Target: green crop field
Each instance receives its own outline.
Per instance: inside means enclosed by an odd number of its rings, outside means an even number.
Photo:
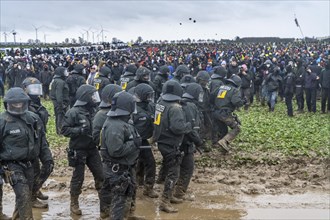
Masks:
[[[309,157],[326,158],[330,156],[330,125],[329,114],[320,114],[319,110],[315,113],[306,112],[302,114],[297,114],[293,117],[286,116],[286,107],[284,102],[278,102],[275,108],[275,112],[268,112],[268,107],[261,106],[257,103],[253,104],[248,111],[242,110],[237,113],[242,123],[241,132],[232,144],[233,151],[230,158],[237,161],[252,161],[260,163],[277,163],[282,157],[301,157],[299,156]],[[68,144],[69,139],[56,134],[54,113],[51,101],[43,101],[43,103],[51,115],[47,127],[47,137],[52,151],[59,151],[64,152]],[[216,165],[213,160],[219,152],[217,148],[212,146],[212,158],[208,154],[204,154],[197,159],[197,164],[202,165]],[[57,164],[66,164],[66,158],[57,158]],[[316,109],[320,109],[320,104],[318,100]],[[4,111],[3,104],[0,110]],[[67,155],[62,153],[59,155]]]

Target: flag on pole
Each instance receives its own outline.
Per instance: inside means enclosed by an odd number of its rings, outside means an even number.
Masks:
[[[294,20],[296,24],[297,27],[299,27],[299,24],[297,18],[294,19]]]

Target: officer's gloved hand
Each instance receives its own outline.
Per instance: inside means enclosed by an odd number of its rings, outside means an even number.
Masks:
[[[43,168],[48,175],[52,173],[54,166],[54,161],[52,160],[48,160],[50,161],[46,161],[43,165],[42,164]]]
[[[88,126],[82,126],[80,129],[80,134],[85,135],[86,135],[90,134],[90,130]]]
[[[188,133],[192,131],[192,126],[190,122],[187,122],[186,125],[186,133]]]
[[[133,138],[133,140],[135,147],[139,148],[141,146],[142,142],[142,138],[140,136],[138,137]]]

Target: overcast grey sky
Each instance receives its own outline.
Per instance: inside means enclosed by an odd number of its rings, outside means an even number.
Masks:
[[[32,1],[0,0],[1,20],[1,42],[4,42],[4,31],[9,32],[15,29],[18,33],[16,39],[23,42],[36,38],[34,26],[41,27],[38,31],[38,39],[43,42],[45,34],[47,42],[62,42],[66,38],[77,38],[86,30],[90,29],[88,40],[92,42],[92,31],[94,31],[94,41],[96,42],[102,26],[104,30],[104,37],[110,41],[114,36],[124,41],[136,40],[139,35],[145,40],[168,40],[189,38],[194,39],[232,39],[236,36],[245,37],[254,37],[271,36],[300,38],[301,34],[294,22],[295,13],[306,37],[321,37],[330,35],[330,0],[311,1],[305,0],[289,1],[285,0],[269,1],[264,0],[252,1],[174,1],[170,0],[164,1],[107,1],[103,0],[89,1],[45,1]],[[13,35],[9,34],[6,41],[13,41]],[[84,39],[88,38],[84,32]]]

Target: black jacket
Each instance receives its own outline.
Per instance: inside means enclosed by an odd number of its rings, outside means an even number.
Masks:
[[[328,88],[329,90],[330,86],[330,69],[323,69],[321,72],[320,79],[320,83],[322,88]]]
[[[182,143],[184,135],[190,132],[192,128],[190,122],[187,123],[183,110],[181,105],[176,102],[169,102],[162,99],[156,106],[154,135],[154,139],[159,143],[157,144],[163,144],[168,147],[165,149],[158,148],[163,154],[167,154],[176,153],[179,149],[179,147]],[[160,147],[160,145],[157,146]]]
[[[7,112],[0,114],[0,160],[5,161],[32,161],[39,157],[42,163],[53,160],[51,152],[49,149],[48,143],[46,140],[45,133],[42,121],[35,113],[28,111],[24,115],[17,117],[12,115]]]
[[[65,136],[70,138],[69,145],[70,148],[78,150],[86,150],[91,149],[97,147],[93,140],[92,135],[92,122],[94,113],[93,110],[89,110],[84,106],[74,106],[66,112],[63,122],[61,133]],[[82,133],[82,128],[89,132]]]
[[[142,138],[143,139],[149,139],[153,134],[153,130],[154,126],[153,125],[154,119],[155,107],[153,103],[142,102],[138,102],[137,105],[137,113],[132,115],[133,120],[134,124],[135,127]]]
[[[180,145],[180,150],[186,153],[193,153],[195,149],[193,145],[194,144],[198,146],[202,145],[202,140],[199,135],[199,132],[201,124],[201,118],[202,116],[198,109],[197,105],[190,99],[184,98],[181,102],[183,110],[185,114],[186,122],[190,122],[192,126],[192,130],[189,133],[185,134],[183,142],[181,146]]]
[[[62,109],[66,109],[67,106],[69,106],[69,89],[68,85],[64,79],[63,79],[59,76],[54,76],[54,78],[50,86],[51,90],[50,91],[50,98],[56,106],[62,107]]]
[[[140,152],[139,148],[134,144],[134,139],[139,136],[137,131],[133,125],[124,120],[120,117],[108,117],[102,128],[101,143],[101,155],[104,162],[110,162],[117,163],[123,165],[127,165],[131,166],[135,164]]]
[[[107,117],[107,113],[110,111],[111,107],[107,108],[101,108],[95,115],[93,121],[93,126],[92,135],[94,142],[97,146],[100,146],[100,137],[101,131],[105,121],[106,121]]]

